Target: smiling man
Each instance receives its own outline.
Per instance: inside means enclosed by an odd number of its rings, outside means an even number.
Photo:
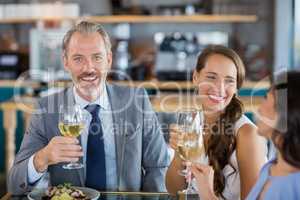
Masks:
[[[8,175],[8,190],[14,194],[23,194],[30,190],[42,180],[46,172],[50,172],[50,185],[56,185],[67,182],[77,186],[85,186],[104,191],[147,191],[158,192],[165,191],[164,178],[169,162],[167,147],[162,134],[155,114],[144,89],[139,89],[123,87],[106,83],[106,78],[112,63],[111,43],[108,35],[99,24],[88,22],[81,22],[66,33],[63,42],[63,59],[65,68],[72,76],[73,86],[53,95],[40,99],[37,104],[37,112],[33,114],[30,125],[24,136],[21,147],[17,155],[13,166]],[[73,106],[77,105],[86,111],[87,116],[85,128],[79,138],[61,137],[58,127],[59,121],[59,106]],[[85,167],[76,169],[63,169],[63,163],[81,161]]]
[[[103,92],[101,87],[105,84],[106,75],[110,68],[112,63],[112,54],[110,50],[111,46],[108,35],[103,31],[95,32],[89,29],[90,33],[80,33],[83,31],[72,31],[68,32],[64,40],[63,46],[64,52],[63,58],[65,69],[70,72],[71,76],[76,88],[76,92],[81,96],[88,101],[93,101]]]

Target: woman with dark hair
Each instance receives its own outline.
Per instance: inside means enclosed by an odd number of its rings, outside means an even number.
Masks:
[[[259,171],[266,161],[266,145],[265,140],[257,135],[255,126],[243,113],[243,105],[237,96],[238,89],[240,89],[244,80],[245,74],[244,64],[236,52],[229,48],[217,45],[212,45],[203,50],[198,58],[196,69],[193,74],[193,81],[198,91],[203,109],[205,121],[205,133],[204,138],[205,154],[199,156],[199,166],[211,173],[196,183],[193,179],[193,185],[203,199],[219,199],[236,200],[245,198],[255,183],[259,175]],[[178,171],[184,168],[184,162],[175,150],[175,154],[166,176],[166,183],[167,189],[170,193],[175,194],[186,187],[186,182],[184,177],[178,175]],[[176,128],[170,129],[170,144],[173,149],[177,149],[178,136],[179,132]]]
[[[272,140],[277,150],[277,157],[269,162],[262,168],[259,179],[249,194],[247,200],[265,199],[266,200],[277,200],[281,199],[296,200],[300,199],[300,94],[299,90],[300,86],[300,72],[291,71],[291,72],[284,73],[277,77],[265,100],[262,104],[259,110],[259,121],[258,126],[260,135]]]

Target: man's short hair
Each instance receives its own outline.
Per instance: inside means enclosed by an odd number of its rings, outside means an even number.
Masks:
[[[105,46],[107,52],[110,52],[111,50],[111,44],[109,36],[102,26],[100,24],[92,22],[86,21],[81,21],[68,31],[65,35],[63,39],[63,43],[62,45],[64,56],[67,56],[67,53],[70,40],[73,34],[76,32],[83,34],[88,34],[97,33],[97,32],[102,36]]]

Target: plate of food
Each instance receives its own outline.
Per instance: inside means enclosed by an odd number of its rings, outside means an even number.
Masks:
[[[70,184],[64,184],[62,185],[54,186],[50,187],[47,189],[40,189],[34,190],[27,195],[28,199],[31,200],[96,200],[99,198],[100,194],[99,192],[93,189],[84,187],[71,186]]]

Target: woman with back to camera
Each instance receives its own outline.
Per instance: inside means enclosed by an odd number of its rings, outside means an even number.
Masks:
[[[276,200],[283,199],[296,200],[300,199],[300,95],[299,91],[300,85],[300,72],[291,71],[286,73],[280,74],[275,81],[268,94],[267,97],[260,107],[259,112],[259,121],[258,126],[260,135],[272,140],[277,150],[277,157],[269,162],[262,168],[259,179],[247,198],[247,200],[265,199],[266,200]]]
[[[194,178],[192,182],[194,187],[205,200],[207,196],[211,195],[216,198],[222,199],[233,200],[244,199],[258,178],[260,169],[266,161],[266,146],[265,140],[257,135],[255,126],[243,113],[243,107],[242,103],[237,96],[238,89],[240,89],[244,80],[245,75],[245,71],[243,63],[239,56],[233,50],[223,46],[216,45],[212,45],[203,50],[198,58],[196,68],[193,74],[193,83],[196,87],[201,100],[204,113],[205,123],[205,134],[204,138],[205,154],[199,155],[199,162],[208,169],[210,169],[214,172],[210,180],[206,179],[203,182],[203,189],[197,187]],[[166,176],[166,184],[168,192],[175,194],[186,187],[186,182],[185,177],[179,175],[178,171],[185,168],[185,163],[175,150],[175,154]],[[179,133],[177,128],[171,128],[170,133],[170,144],[173,149],[177,149],[178,136]]]

